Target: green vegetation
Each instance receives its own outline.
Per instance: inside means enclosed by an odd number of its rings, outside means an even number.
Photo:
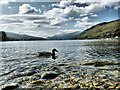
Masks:
[[[8,39],[6,33],[3,31],[1,31],[0,34],[0,41],[7,41]]]
[[[74,39],[95,39],[110,38],[116,38],[114,37],[119,38],[120,36],[120,19],[115,21],[110,22],[106,22],[98,24],[84,31],[75,37]]]

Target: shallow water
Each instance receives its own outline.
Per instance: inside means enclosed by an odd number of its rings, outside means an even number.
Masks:
[[[120,62],[120,45],[118,40],[66,40],[62,41],[63,40],[59,41],[23,41],[5,42],[0,42],[1,47],[0,70],[0,81],[3,81],[4,78],[8,77],[15,71],[23,71],[31,67],[43,64],[50,65],[48,64],[53,64],[57,63],[57,64],[61,63],[68,64],[69,66],[82,64],[95,61],[107,61],[116,62],[116,63]],[[46,51],[50,52],[53,48],[55,48],[60,52],[56,53],[57,58],[54,60],[53,61],[52,57],[38,57],[38,52]],[[114,67],[118,67],[120,66],[116,66]]]

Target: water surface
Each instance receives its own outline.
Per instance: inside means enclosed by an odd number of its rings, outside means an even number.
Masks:
[[[4,42],[0,42],[1,47],[1,51],[0,68],[0,80],[3,80],[4,78],[9,76],[13,71],[18,70],[24,67],[24,68],[28,68],[33,66],[43,64],[62,63],[66,63],[70,65],[78,64],[82,63],[86,63],[96,61],[107,61],[116,62],[120,62],[120,48],[119,41],[117,40],[66,40],[62,41],[62,40],[60,41],[24,41]],[[51,52],[51,51],[54,47],[55,48],[60,52],[56,53],[57,59],[54,60],[50,57],[38,57],[38,52],[46,51]],[[118,65],[117,67],[119,67]]]

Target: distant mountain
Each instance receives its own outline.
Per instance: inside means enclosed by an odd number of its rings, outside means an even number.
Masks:
[[[77,32],[69,33],[65,33],[59,34],[51,37],[45,38],[48,40],[69,40],[69,39],[74,37],[80,33],[78,30]]]
[[[106,22],[98,24],[86,30],[79,34],[75,37],[72,39],[94,39],[109,38],[113,38],[117,36],[120,37],[120,19],[118,20],[113,21],[109,22]]]
[[[14,33],[1,31],[0,34],[1,32],[2,41],[22,41],[35,40],[46,40],[44,38],[31,36],[27,35],[18,34]],[[5,38],[7,39],[4,39]]]

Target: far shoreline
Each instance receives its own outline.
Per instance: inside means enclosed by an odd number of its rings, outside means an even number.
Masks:
[[[30,42],[31,41],[31,42],[34,41],[73,41],[77,40],[78,42],[78,40],[83,41],[90,41],[94,40],[92,41],[97,40],[120,40],[120,38],[116,38],[110,39],[112,38],[107,38],[105,39],[74,39],[64,40],[20,40],[10,41],[12,40],[8,41],[0,41],[1,42],[25,42],[23,41],[28,42],[26,41]]]

